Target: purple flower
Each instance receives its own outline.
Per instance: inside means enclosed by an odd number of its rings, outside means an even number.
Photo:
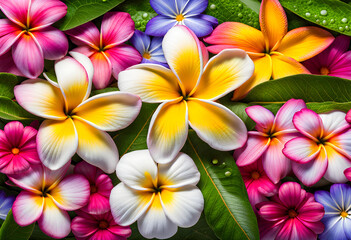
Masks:
[[[201,14],[206,9],[208,4],[208,0],[187,0],[189,1],[181,0],[150,0],[150,4],[152,7],[159,15],[151,19],[147,24],[145,33],[152,36],[157,36],[159,37],[164,36],[169,29],[176,25],[184,25],[191,29],[195,33],[197,37],[203,37],[209,35],[213,30],[213,29],[218,23],[217,19],[211,16],[207,15]]]
[[[338,36],[330,46],[322,52],[314,57],[304,62],[303,64],[312,74],[323,75],[327,75],[344,78],[351,79],[351,51],[347,51],[349,47],[350,41],[350,37],[345,36],[341,35],[342,36]]]
[[[138,30],[135,30],[135,32],[133,36],[130,40],[133,45],[139,52],[143,58],[142,59],[141,63],[150,63],[159,64],[163,66],[168,67],[168,65],[163,53],[162,46],[162,42],[163,38],[161,37],[151,37],[149,36],[145,33]]]
[[[15,202],[16,197],[12,195],[8,195],[2,190],[0,190],[0,219],[1,219],[5,220],[9,211],[12,207],[14,200]]]

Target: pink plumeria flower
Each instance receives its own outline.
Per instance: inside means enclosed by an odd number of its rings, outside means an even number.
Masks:
[[[15,69],[13,65],[7,65],[7,69],[1,69],[15,74],[19,74],[29,78],[37,78],[42,72],[44,68],[44,59],[53,60],[59,59],[66,55],[68,50],[68,41],[64,33],[51,26],[55,22],[65,16],[67,11],[67,6],[62,2],[58,0],[48,0],[44,1],[40,0],[0,0],[0,9],[9,19],[0,19],[0,59],[4,57],[10,63],[8,52],[12,49],[12,57],[16,67]]]
[[[243,166],[248,165],[256,161],[261,157],[264,170],[273,183],[277,183],[290,172],[291,168],[290,160],[285,157],[282,152],[285,143],[296,135],[297,131],[292,123],[292,118],[296,112],[307,107],[303,100],[289,99],[279,110],[275,117],[272,112],[265,108],[257,105],[246,108],[246,112],[250,118],[256,122],[256,131],[248,131],[248,139],[246,145],[242,148],[235,151],[234,156],[237,161],[237,166]]]
[[[4,130],[0,130],[0,172],[6,174],[16,174],[28,170],[31,164],[39,164],[40,160],[38,155],[37,150],[36,140],[37,130],[29,126],[24,127],[23,124],[17,121],[13,121],[5,125]]]
[[[351,124],[351,108],[347,113],[345,119],[347,122]]]
[[[348,169],[344,170],[344,174],[348,181],[351,181],[351,168],[346,168]]]
[[[239,169],[245,184],[250,202],[255,212],[257,211],[255,207],[257,203],[263,202],[264,201],[268,201],[267,197],[271,197],[277,193],[279,185],[272,182],[268,177],[263,168],[261,159],[247,166],[239,167]]]
[[[38,221],[39,227],[44,233],[53,238],[61,238],[65,237],[70,233],[71,229],[70,225],[71,221],[67,211],[74,211],[86,205],[89,199],[90,187],[88,180],[81,175],[75,174],[65,176],[70,165],[69,161],[65,166],[55,171],[50,170],[43,165],[34,165],[24,174],[20,174],[9,177],[11,181],[23,190],[17,197],[13,205],[13,212],[14,220],[21,226],[26,226]]]
[[[324,228],[324,224],[320,221],[324,215],[324,206],[315,201],[313,194],[309,193],[302,189],[298,183],[292,182],[287,182],[282,184],[277,195],[276,195],[269,201],[263,202],[258,204],[260,218],[259,219],[259,227],[261,240],[299,239],[304,239],[308,240],[317,239],[317,235],[323,232]]]
[[[94,68],[93,85],[98,89],[102,89],[108,86],[112,81],[111,75],[117,80],[119,72],[131,66],[141,62],[142,58],[139,52],[134,48],[123,43],[131,38],[134,33],[134,22],[128,13],[120,12],[110,12],[104,15],[101,26],[101,33],[91,21],[87,23],[65,32],[71,37],[72,42],[79,46],[71,51],[82,53],[89,57],[93,64]]]
[[[323,177],[329,181],[335,183],[341,183],[347,181],[346,177],[342,174],[345,169],[351,167],[351,149],[350,145],[351,139],[351,133],[350,126],[345,120],[345,112],[336,111],[326,114],[318,114],[309,109],[303,109],[294,115],[293,123],[296,128],[302,135],[287,142],[283,150],[284,154],[293,161],[292,168],[295,174],[305,186],[311,186],[319,181]]]
[[[90,196],[88,204],[81,209],[80,210],[84,211],[90,214],[102,214],[110,211],[109,199],[110,195],[113,185],[111,180],[108,175],[104,174],[103,171],[83,161],[76,165],[74,169],[74,173],[81,174],[87,178],[90,184]]]
[[[82,211],[76,211],[78,216],[73,219],[71,225],[72,231],[75,236],[77,240],[126,240],[130,236],[132,232],[129,226],[121,226],[116,223],[113,218],[111,212],[109,212],[102,214],[95,215],[87,213]]]

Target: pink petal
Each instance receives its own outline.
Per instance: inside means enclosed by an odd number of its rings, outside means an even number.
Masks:
[[[5,152],[1,152],[0,157],[0,171],[3,167],[4,168],[12,161],[14,154],[13,156],[12,152],[9,152],[8,150],[8,152],[4,151]]]
[[[0,55],[2,55],[10,50],[10,49],[23,34],[24,36],[23,32],[19,31],[14,31],[5,35],[0,38]]]
[[[345,120],[349,123],[351,123],[351,108],[347,113],[346,118],[345,116]]]
[[[98,193],[106,197],[109,197],[112,189],[113,188],[113,184],[111,179],[108,175],[104,174],[102,174],[96,179],[96,183],[95,183],[98,189]]]
[[[23,135],[24,129],[24,127],[22,123],[17,121],[13,121],[5,125],[4,130],[5,133],[8,140],[12,147],[19,147]]]
[[[98,178],[99,175],[103,174],[103,171],[96,167],[84,161],[80,161],[74,168],[74,173],[80,174],[87,178],[91,184],[95,184],[96,178]]]
[[[100,231],[95,232],[91,238],[93,240],[115,240],[117,236],[111,232],[107,230],[103,229],[98,230]]]
[[[64,32],[70,36],[73,43],[79,46],[84,45],[88,45],[93,48],[97,50],[99,49],[100,43],[100,35],[99,31],[95,25],[91,22],[89,22],[82,25]]]
[[[320,221],[313,222],[301,221],[305,226],[311,230],[316,234],[320,234],[324,231],[325,227],[323,223]],[[323,212],[324,214],[324,211]]]
[[[8,52],[0,56],[0,72],[4,72],[11,73],[18,76],[23,76],[23,75],[20,71],[16,66],[13,60],[12,55],[12,51],[8,51]]]
[[[12,159],[9,161],[7,165],[1,168],[0,172],[5,173],[3,174],[8,174],[13,175],[11,174],[16,174],[24,172],[29,169],[30,165],[24,158],[19,155],[13,155]]]
[[[254,162],[266,151],[269,146],[269,138],[258,135],[254,135],[249,132],[249,136],[247,141],[244,147],[234,151],[234,157],[238,166],[244,166],[250,164]]]
[[[109,231],[116,235],[127,238],[131,236],[132,232],[130,227],[128,226],[111,225],[108,228]]]
[[[103,46],[109,48],[120,44],[126,41],[131,38],[134,33],[134,22],[130,17],[129,13],[121,12],[109,12],[104,15],[101,26],[101,31]]]
[[[80,209],[90,214],[102,214],[107,212],[110,211],[109,196],[103,196],[99,193],[94,193],[90,195],[90,196],[88,204],[82,208]]]
[[[40,164],[41,162],[36,148],[30,148],[32,149],[25,148],[27,149],[21,149],[19,156],[20,156],[25,159],[25,160],[29,162],[29,164]],[[35,144],[36,146],[36,143]]]
[[[284,147],[283,152],[284,155],[294,161],[298,163],[306,163],[316,158],[320,152],[320,148],[316,142],[305,137],[297,137],[287,142]]]
[[[32,165],[30,170],[22,174],[18,174],[9,176],[9,179],[15,184],[19,187],[25,190],[33,192],[40,194],[41,193],[40,191],[42,187],[44,173],[43,166],[38,164],[39,165]]]
[[[247,188],[247,192],[248,194],[249,200],[255,212],[257,212],[256,207],[255,209],[256,204],[264,201],[268,201],[268,200],[263,194],[259,192],[257,186],[253,186],[253,184],[249,184],[251,185]]]
[[[55,60],[59,59],[63,57],[67,54],[68,48],[68,41],[64,33],[50,26],[41,31],[36,31],[32,33],[38,42],[42,49],[43,50],[44,58],[50,60]]]
[[[19,226],[26,226],[31,224],[38,220],[41,215],[42,215],[44,204],[44,199],[42,196],[25,191],[22,191],[17,197],[12,207],[14,219]]]
[[[90,59],[94,67],[93,83],[95,87],[95,88],[100,89],[106,88],[111,82],[111,78],[112,68],[110,60],[109,60],[103,52],[97,52],[90,57]]]
[[[274,120],[274,130],[276,131],[280,131],[288,129],[295,129],[294,125],[293,125],[292,121],[294,114],[302,109],[306,108],[306,105],[304,101],[300,99],[290,99],[279,109]]]
[[[284,182],[279,189],[279,198],[280,200],[288,209],[297,207],[301,202],[301,201],[305,199],[306,193],[306,191],[301,189],[301,185],[295,182]]]
[[[347,168],[344,172],[345,177],[349,180],[347,181],[351,181],[351,167],[349,168]]]
[[[273,202],[263,202],[260,207],[259,210],[259,215],[264,219],[270,221],[279,221],[283,219],[287,218],[287,208],[277,203]]]
[[[112,48],[105,51],[106,56],[108,57],[111,63],[112,67],[112,73],[115,79],[118,79],[118,74],[122,71],[128,68],[141,62],[142,58],[139,52],[134,48],[128,45],[124,44],[121,44],[117,46]]]
[[[26,77],[31,78],[36,78],[43,72],[44,66],[44,58],[42,49],[40,47],[30,35],[23,34],[19,40],[14,44],[12,52],[14,61],[16,65]]]
[[[316,239],[317,235],[309,229],[302,224],[299,220],[295,218],[290,218],[284,225],[280,231],[277,235],[276,239],[286,240],[293,239]]]
[[[75,48],[71,51],[69,52],[77,52],[82,54],[88,57],[89,57],[95,53],[97,52],[97,50],[92,48],[91,47],[86,45],[87,46],[80,46],[76,48]]]
[[[267,221],[262,218],[258,218],[259,227],[260,235],[260,239],[263,240],[269,240],[276,239],[276,236],[282,227],[285,221],[281,221],[275,222]]]
[[[315,222],[319,221],[323,218],[324,214],[324,208],[322,204],[315,202],[311,202],[302,206],[298,211],[299,212],[298,217],[300,220],[310,222]]]
[[[37,130],[34,128],[30,126],[25,126],[23,130],[23,134],[21,140],[19,144],[19,147],[23,148],[32,147],[34,146],[28,146],[30,145],[34,142],[36,141]]]
[[[56,0],[44,0],[46,1],[38,0],[32,0],[31,3],[29,14],[31,27],[36,28],[43,28],[48,26],[52,24],[60,19],[66,15],[67,11],[67,7],[62,1]]]
[[[262,160],[263,166],[267,175],[271,180],[272,182],[276,184],[277,183],[289,173],[291,169],[291,161],[287,158],[285,156],[282,152],[283,147],[284,147],[283,143],[276,138],[272,138],[269,146],[262,156]]]
[[[64,210],[71,211],[76,210],[84,206],[88,203],[90,192],[90,187],[89,183],[87,179],[81,175],[73,174],[66,177],[55,187],[50,191],[50,194],[53,198],[53,200],[57,206]]]
[[[314,140],[315,140],[321,137],[323,133],[323,123],[321,119],[318,114],[313,111],[309,109],[302,109],[294,115],[293,119],[293,123],[296,129],[302,133],[304,135]]]
[[[265,132],[265,133],[269,131],[272,128],[274,120],[274,116],[272,112],[265,108],[261,106],[257,105],[253,106],[251,106],[246,108],[245,110],[248,116],[256,122],[256,128],[258,131]]]
[[[98,227],[98,222],[93,218],[88,218],[90,219],[84,218],[79,215],[73,219],[71,225],[72,231],[75,236],[81,238],[88,237],[93,234],[97,231],[99,230]]]
[[[25,26],[27,23],[27,17],[28,9],[30,4],[30,0],[18,0],[14,1],[2,0],[0,2],[0,8],[3,13],[13,22],[19,24],[17,25]]]

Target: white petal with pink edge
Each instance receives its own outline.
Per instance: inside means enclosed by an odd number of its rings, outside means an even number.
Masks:
[[[120,183],[111,190],[110,200],[111,212],[113,216],[116,223],[122,226],[126,226],[130,225],[136,221],[141,215],[145,213],[151,204],[154,198],[155,198],[154,194],[148,192],[140,191],[136,191],[128,187],[124,183]]]
[[[71,51],[68,53],[84,67],[86,71],[88,76],[89,84],[87,92],[87,94],[85,97],[85,99],[89,97],[91,90],[92,80],[94,72],[94,68],[92,63],[89,58],[89,57],[82,53],[73,51]]]
[[[43,176],[43,166],[40,164],[36,165],[31,165],[31,170],[27,171],[26,172],[21,174],[17,174],[9,176],[9,179],[19,187],[23,189],[37,194],[41,194],[41,191],[44,177]]]
[[[159,184],[162,184],[162,187],[173,188],[171,189],[182,187],[189,185],[195,185],[199,182],[200,178],[200,174],[194,162],[187,154],[183,153],[179,153],[173,161],[169,163],[165,164],[158,164],[158,170],[159,168],[158,176],[159,176],[158,180]]]
[[[343,183],[347,181],[347,179],[344,174],[342,174],[346,169],[351,167],[351,159],[349,159],[338,152],[331,147],[327,146],[326,146],[328,161],[328,167],[326,172],[325,173],[324,178],[331,182],[336,183]]]
[[[71,231],[70,222],[70,218],[67,212],[57,207],[53,201],[49,198],[45,198],[45,203],[43,213],[41,217],[40,217],[38,221],[39,227],[44,233],[51,237],[56,238],[63,238],[67,236],[70,232]]]
[[[184,145],[188,134],[188,112],[187,103],[179,98],[180,99],[168,102],[164,102],[163,104],[159,105],[152,117],[149,128],[148,133],[147,139],[147,143],[150,153],[154,160],[158,163],[167,163],[173,160],[179,152]]]
[[[87,179],[80,175],[73,174],[68,176],[62,180],[59,184],[50,191],[49,195],[58,207],[64,210],[73,211],[85,206],[88,202],[90,194],[90,185]]]
[[[283,154],[290,159],[296,162],[301,163],[306,163],[316,158],[320,152],[321,148],[316,142],[305,137],[298,137],[291,140],[286,143],[283,150]]]
[[[299,132],[308,137],[314,140],[316,140],[321,137],[324,131],[323,127],[323,123],[321,119],[318,114],[313,111],[309,109],[302,109],[294,115],[293,119],[293,123],[295,127]]]
[[[122,156],[117,166],[116,171],[117,177],[125,184],[129,187],[138,190],[142,190],[153,189],[154,185],[157,181],[157,176],[158,172],[157,165],[152,158],[148,150],[138,150],[126,154]]]
[[[74,114],[73,118],[78,118],[94,127],[103,131],[116,131],[124,128],[130,125],[135,119],[138,115],[140,111],[142,103],[139,97],[133,94],[114,91],[115,92],[102,93],[88,99],[78,106],[71,114]]]
[[[329,137],[331,137],[351,127],[351,125],[345,120],[346,116],[347,115],[343,112],[339,111],[328,112],[330,113],[319,114],[319,115],[322,120],[324,128],[324,136]]]
[[[346,157],[351,160],[351,143],[350,145],[351,139],[351,129],[349,129],[336,135],[328,140],[329,146],[331,146],[340,153],[344,155]]]
[[[250,132],[248,132],[248,138],[246,144],[242,148],[235,150],[234,155],[235,160],[236,158],[236,164],[239,166],[245,166],[250,164],[254,162],[259,158],[260,158],[265,151],[266,151],[269,146],[271,140],[267,137],[255,134],[250,134]]]
[[[56,170],[64,166],[77,151],[78,143],[78,138],[76,129],[73,123],[72,119],[68,118],[68,119],[63,121],[45,120],[41,125],[38,132],[37,137],[37,147],[39,156],[41,160],[44,165],[52,170]]]
[[[62,180],[69,170],[69,169],[71,166],[71,161],[68,161],[65,165],[60,168],[56,170],[52,170],[44,166],[43,167],[43,174],[45,186],[49,188],[47,189],[50,190],[53,188]]]
[[[261,106],[257,105],[253,106],[251,106],[246,108],[245,111],[250,118],[254,121],[256,122],[256,129],[259,131],[264,132],[268,132],[272,128],[274,120],[274,116],[272,112],[265,108]]]
[[[15,222],[21,226],[26,226],[31,224],[38,220],[41,215],[42,215],[44,204],[44,198],[40,195],[25,191],[22,191],[17,197],[12,207],[13,214]]]
[[[172,191],[167,190],[169,189],[163,189],[161,192],[161,203],[164,210],[168,218],[178,226],[183,227],[190,227],[196,224],[200,217],[204,206],[204,200],[201,191],[195,186],[191,186]]]
[[[73,43],[79,46],[82,46],[87,45],[94,49],[98,51],[99,50],[100,42],[100,35],[99,31],[95,25],[95,24],[91,22],[88,22],[84,24],[72,29],[65,31],[66,34],[70,36]]]
[[[274,128],[275,132],[284,130],[289,129],[295,129],[294,125],[293,125],[292,121],[294,114],[304,108],[307,108],[305,103],[303,100],[299,99],[290,99],[279,109],[274,120]]]
[[[64,113],[64,100],[61,93],[59,89],[51,84],[44,80],[38,79],[33,80],[27,80],[23,82],[19,85],[15,86],[14,91],[15,96],[18,103],[26,110],[31,113],[40,117],[45,118],[59,120],[63,120],[67,117]]]
[[[77,130],[78,138],[78,146],[77,153],[82,159],[95,166],[99,168],[105,172],[110,174],[115,171],[119,156],[118,151],[116,145],[110,135],[105,132],[93,127],[90,125],[78,119],[74,119],[74,123]]]

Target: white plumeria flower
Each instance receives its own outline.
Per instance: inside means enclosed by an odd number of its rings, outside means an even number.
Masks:
[[[201,192],[196,186],[200,178],[200,174],[192,159],[187,155],[179,152],[174,161],[166,164],[158,164],[152,159],[148,150],[139,150],[124,155],[117,165],[116,174],[121,181],[111,192],[110,198],[111,212],[117,224],[124,226],[129,225],[136,221],[138,222],[138,228],[141,235],[147,238],[154,238],[164,239],[173,236],[177,231],[177,227],[190,227],[196,224],[199,219],[204,206],[204,200]]]

